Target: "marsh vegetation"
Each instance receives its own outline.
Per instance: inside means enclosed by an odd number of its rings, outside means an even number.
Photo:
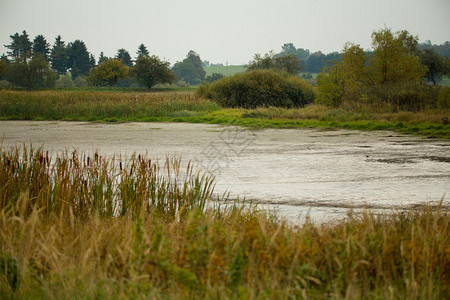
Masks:
[[[295,226],[258,210],[257,206],[241,206],[236,203],[221,207],[205,206],[214,185],[213,178],[203,176],[193,171],[177,173],[178,160],[169,159],[165,168],[137,154],[127,160],[108,159],[97,154],[91,157],[75,152],[52,157],[42,150],[30,148],[1,149],[0,166],[2,189],[0,213],[0,294],[2,298],[26,299],[92,298],[112,299],[127,298],[166,298],[174,299],[197,298],[215,299],[221,298],[272,299],[307,298],[330,298],[443,299],[449,296],[450,265],[448,253],[450,216],[447,208],[426,206],[385,215],[374,215],[369,212],[359,216],[351,215],[344,221],[332,224],[315,225],[307,221]]]

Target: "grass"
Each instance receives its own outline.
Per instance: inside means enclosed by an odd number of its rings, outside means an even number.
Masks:
[[[244,65],[238,65],[236,66],[219,66],[205,67],[204,69],[206,73],[206,76],[211,75],[214,73],[217,73],[222,74],[225,76],[231,76],[237,73],[240,73],[245,71],[246,69]]]
[[[226,205],[219,208],[204,204],[210,201],[214,179],[200,176],[189,168],[187,172],[172,172],[179,169],[180,161],[170,159],[162,167],[137,153],[129,159],[105,158],[97,153],[91,157],[75,152],[52,157],[43,149],[24,148],[0,150],[0,174],[2,197],[0,208],[0,298],[6,299],[305,299],[447,299],[450,295],[450,214],[447,206],[417,208],[385,215],[375,215],[368,211],[362,215],[349,215],[348,219],[332,224],[291,224],[258,210],[257,206]]]
[[[247,110],[241,109],[224,109],[210,100],[198,98],[193,92],[187,91],[156,92],[86,91],[63,90],[37,91],[33,92],[0,90],[0,120],[58,120],[77,121],[122,122],[138,121],[149,122],[183,122],[221,124],[230,124],[258,128],[339,128],[359,130],[387,130],[436,138],[450,139],[450,125],[444,125],[441,119],[445,116],[450,116],[450,110],[430,110],[418,112],[400,111],[387,107],[356,107],[344,106],[340,108],[332,108],[315,104],[309,105],[303,108],[290,109],[270,107]]]

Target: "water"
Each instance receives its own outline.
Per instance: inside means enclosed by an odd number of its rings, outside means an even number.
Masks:
[[[388,213],[395,209],[402,209],[426,203],[437,204],[450,189],[450,141],[423,138],[381,131],[367,132],[340,130],[335,131],[288,129],[249,130],[237,127],[227,127],[215,125],[176,123],[138,123],[104,124],[75,122],[0,121],[0,134],[3,138],[3,148],[31,143],[35,146],[42,146],[55,154],[63,150],[86,152],[99,151],[102,156],[120,155],[129,156],[135,152],[147,153],[149,157],[163,159],[168,155],[181,156],[184,162],[193,161],[197,169],[214,172],[216,176],[216,194],[220,195],[228,190],[231,199],[239,198],[258,202],[262,208],[271,210],[293,221],[303,221],[307,213],[315,223],[343,218],[351,209],[356,212],[369,208],[378,213]],[[444,205],[449,205],[448,197],[444,197]]]

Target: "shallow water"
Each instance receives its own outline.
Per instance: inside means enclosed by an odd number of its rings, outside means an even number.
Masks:
[[[367,207],[381,213],[427,203],[439,203],[443,196],[450,191],[450,141],[423,138],[381,131],[367,132],[341,130],[329,131],[314,129],[282,129],[250,130],[237,127],[227,127],[216,125],[177,123],[138,123],[104,124],[77,122],[0,121],[0,135],[3,139],[3,149],[31,143],[57,153],[64,150],[86,152],[98,151],[103,156],[121,155],[130,157],[134,152],[147,153],[149,157],[163,159],[168,155],[180,155],[184,162],[193,161],[197,169],[214,172],[216,176],[216,194],[221,195],[228,190],[231,200],[238,197],[256,201],[264,208],[277,211],[279,215],[294,221],[303,221],[307,213],[315,223],[343,218],[351,209],[357,212]],[[444,205],[449,206],[448,195],[444,199]]]

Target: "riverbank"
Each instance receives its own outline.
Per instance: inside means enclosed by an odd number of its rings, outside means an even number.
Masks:
[[[1,90],[0,95],[0,120],[56,120],[102,122],[187,122],[194,123],[227,124],[256,128],[322,128],[327,129],[340,128],[356,130],[386,130],[429,137],[446,139],[450,138],[450,124],[444,124],[443,118],[450,116],[450,110],[431,110],[420,112],[389,112],[385,110],[367,107],[355,109],[333,108],[313,104],[303,108],[294,109],[272,108],[262,108],[250,110],[238,109],[223,109],[212,101],[196,97],[194,93],[189,91],[176,92],[154,92],[150,93],[87,91],[40,91],[30,92]]]

